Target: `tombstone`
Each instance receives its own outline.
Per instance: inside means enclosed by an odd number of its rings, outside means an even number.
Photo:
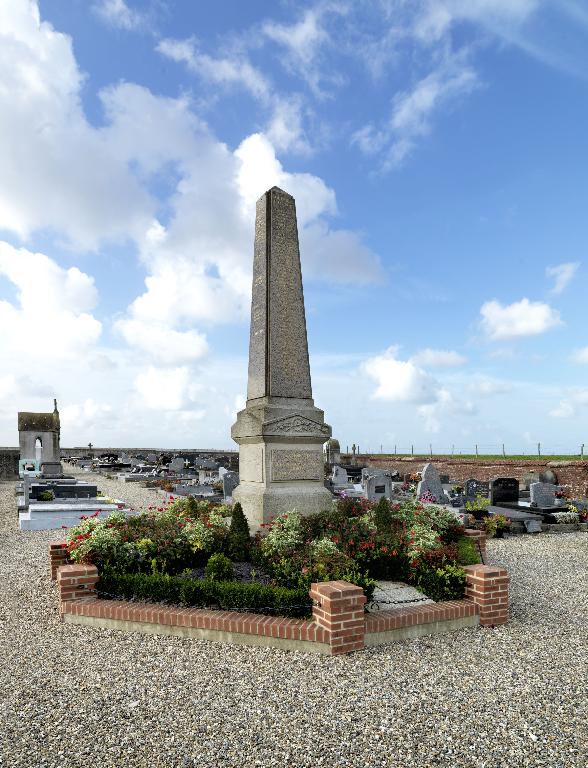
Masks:
[[[223,490],[223,495],[225,500],[233,498],[233,494],[234,490],[239,484],[239,474],[235,472],[230,471],[226,471],[222,476]]]
[[[228,469],[222,466],[220,466],[218,471],[219,479],[222,479],[225,474],[229,471]]]
[[[339,464],[341,460],[341,452],[339,440],[332,438],[327,441],[325,448],[326,462],[331,465]]]
[[[496,478],[490,482],[490,501],[491,505],[495,505],[499,502],[518,502],[519,498],[519,481],[514,478]]]
[[[335,465],[332,472],[332,482],[335,487],[348,485],[349,481],[347,472],[342,466]]]
[[[555,492],[558,487],[550,483],[538,482],[530,484],[530,496],[531,506],[541,508],[543,508],[555,506]]]
[[[464,497],[473,499],[480,495],[488,499],[490,487],[489,483],[470,478],[464,482]]]
[[[324,412],[313,405],[295,203],[294,198],[275,186],[257,201],[256,216],[247,397],[246,407],[238,413],[230,435],[239,445],[240,482],[232,497],[241,503],[252,530],[257,530],[274,516],[295,509],[303,515],[321,512],[332,507],[332,495],[324,485],[323,445],[331,436],[331,427],[324,423]]]
[[[148,453],[146,459],[150,464],[154,464],[156,463],[158,458],[156,454],[152,453]]]
[[[364,496],[370,501],[377,501],[383,497],[390,499],[392,495],[392,481],[389,473],[376,470],[372,470],[362,476],[362,484],[364,491]]]
[[[421,480],[417,486],[417,498],[420,499],[422,495],[428,492],[434,497],[436,503],[444,504],[449,503],[442,486],[438,472],[432,463],[427,463],[424,467],[421,473]]]
[[[185,465],[185,460],[181,457],[175,457],[170,463],[168,467],[169,470],[175,472],[183,472]]]
[[[541,473],[538,479],[539,483],[540,482],[556,485],[558,484],[558,479],[556,474],[553,470],[549,469]]]
[[[439,477],[441,484],[444,485],[449,484],[450,480],[449,479],[449,475],[447,474],[440,474]]]
[[[541,480],[540,475],[536,472],[527,472],[523,477],[520,484],[520,489],[524,490],[529,491],[531,483],[540,482]]]

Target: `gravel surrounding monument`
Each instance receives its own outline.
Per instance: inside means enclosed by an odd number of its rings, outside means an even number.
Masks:
[[[253,531],[276,514],[296,509],[301,514],[308,514],[330,508],[333,498],[324,485],[324,470],[322,446],[331,436],[331,427],[325,424],[323,412],[313,405],[295,205],[294,198],[275,186],[258,200],[256,218],[247,401],[245,409],[239,412],[231,431],[232,438],[239,444],[240,483],[233,495],[235,501],[240,501]]]

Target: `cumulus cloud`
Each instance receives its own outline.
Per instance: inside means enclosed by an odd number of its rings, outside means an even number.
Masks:
[[[140,373],[135,380],[135,388],[143,403],[149,409],[167,411],[176,411],[189,409],[194,402],[194,389],[192,388],[191,375],[189,368],[185,366],[172,368],[158,368],[151,366],[146,370]]]
[[[195,330],[178,331],[165,326],[139,320],[126,318],[118,320],[115,324],[116,329],[121,333],[128,345],[140,351],[146,356],[161,364],[168,365],[176,365],[193,362],[203,357],[208,352],[208,344],[204,335]]]
[[[391,347],[382,354],[368,359],[362,365],[363,372],[376,383],[376,389],[373,394],[373,398],[394,402],[402,402],[420,404],[424,404],[436,402],[441,388],[437,381],[422,369],[409,360],[405,361],[397,359],[398,347]]]
[[[87,398],[81,403],[72,403],[64,405],[60,407],[60,419],[62,426],[65,431],[72,429],[89,431],[98,428],[102,431],[108,422],[110,422],[115,416],[112,406],[110,404],[97,402],[92,398]]]
[[[482,327],[490,339],[499,339],[532,336],[541,334],[562,323],[559,312],[543,302],[532,302],[525,298],[506,306],[495,300],[484,303],[480,310]]]
[[[554,280],[554,285],[551,291],[554,294],[560,294],[563,292],[573,279],[580,265],[580,262],[568,262],[555,266],[546,268],[546,275]]]
[[[426,348],[416,353],[410,360],[417,365],[425,367],[440,368],[456,367],[463,365],[467,362],[466,358],[455,351]]]
[[[5,242],[0,241],[0,274],[6,277],[16,289],[16,303],[0,300],[0,354],[22,350],[29,356],[28,344],[35,344],[35,356],[63,359],[73,357],[81,351],[90,349],[99,339],[102,328],[101,324],[91,313],[97,302],[98,295],[92,278],[75,267],[64,269],[46,255],[16,248]]]
[[[94,250],[99,242],[111,239],[121,241],[139,234],[150,220],[156,204],[117,155],[116,148],[106,140],[105,132],[88,124],[81,105],[80,92],[84,79],[74,59],[71,37],[55,31],[49,23],[41,22],[37,5],[26,0],[13,0],[0,4],[0,134],[2,170],[0,177],[0,227],[26,240],[35,230],[45,229],[57,233],[74,247]]]

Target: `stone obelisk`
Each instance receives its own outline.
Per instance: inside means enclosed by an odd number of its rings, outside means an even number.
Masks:
[[[276,514],[295,510],[303,515],[330,509],[333,495],[324,487],[324,467],[322,445],[331,435],[331,429],[324,421],[324,413],[313,405],[295,203],[293,196],[274,186],[258,200],[256,216],[247,402],[245,409],[239,412],[231,431],[232,438],[239,444],[240,482],[232,497],[241,504],[253,531]]]

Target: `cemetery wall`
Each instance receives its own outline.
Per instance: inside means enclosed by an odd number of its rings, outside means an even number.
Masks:
[[[97,456],[104,454],[119,454],[123,453],[133,455],[138,453],[146,455],[149,454],[180,454],[187,457],[204,455],[211,456],[238,456],[238,451],[234,450],[173,448],[133,447],[126,447],[114,446],[106,447],[92,446],[91,452],[86,445],[85,447],[78,447],[60,448],[61,456],[65,458],[91,454]]]
[[[471,477],[486,482],[497,477],[513,477],[521,481],[525,475],[531,472],[542,472],[548,469],[555,471],[559,484],[567,487],[575,497],[588,496],[588,461],[544,461],[534,459],[515,461],[510,460],[485,462],[483,458],[473,459],[442,458],[438,459],[425,457],[396,459],[365,456],[356,458],[358,464],[399,471],[402,475],[419,472],[427,462],[432,463],[440,474],[448,474],[451,481],[464,482]]]
[[[0,479],[14,479],[18,477],[19,467],[18,469],[20,453],[19,448],[0,448]]]

